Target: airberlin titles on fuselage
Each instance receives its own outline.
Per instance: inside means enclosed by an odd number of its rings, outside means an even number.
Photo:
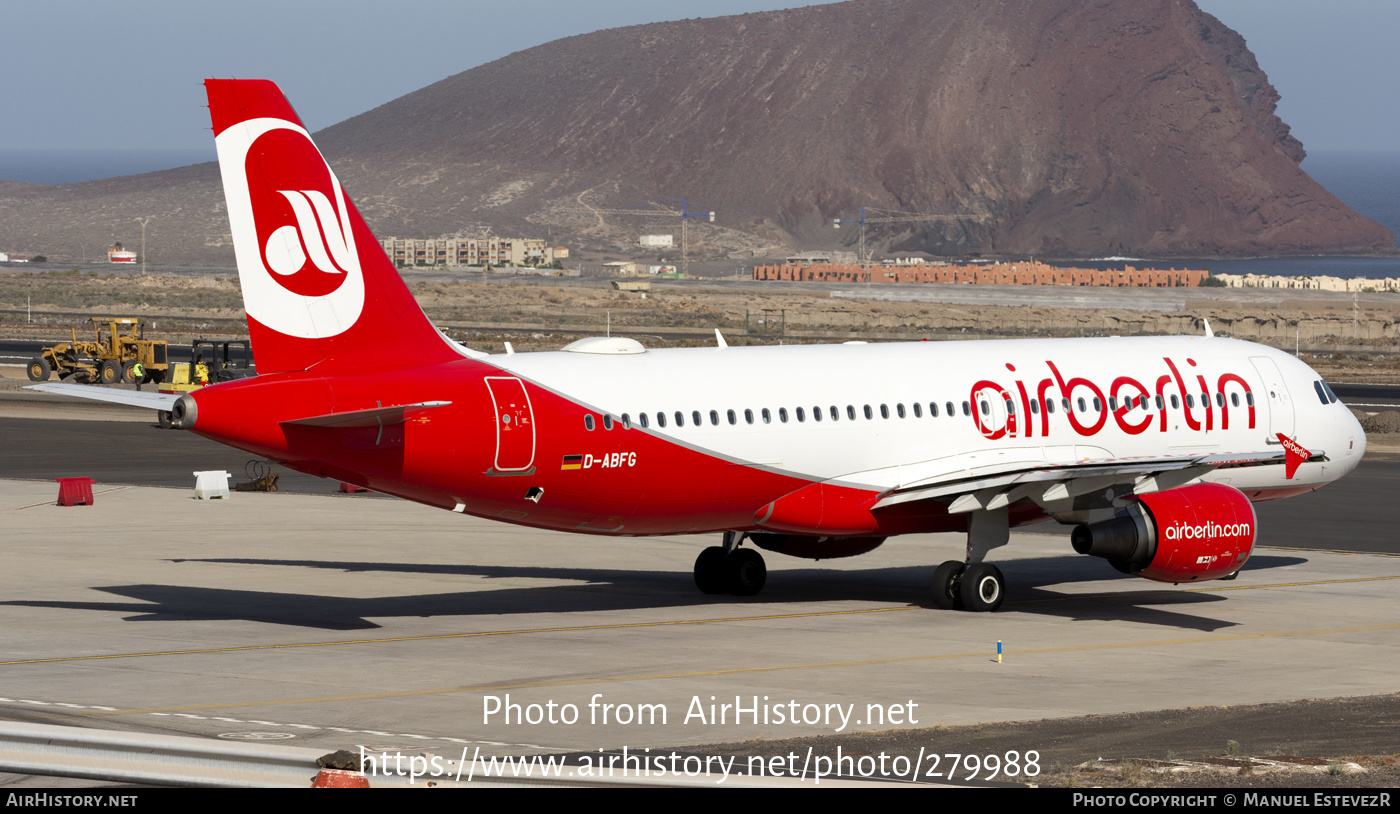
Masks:
[[[1053,360],[1043,362],[1050,376],[1042,378],[1029,389],[1021,378],[1014,380],[1015,394],[1003,384],[985,378],[971,386],[972,418],[978,430],[989,440],[1049,436],[1052,415],[1057,412],[1055,399],[1046,395],[1053,390],[1059,395],[1060,411],[1076,433],[1087,438],[1103,431],[1111,414],[1118,428],[1128,435],[1142,434],[1156,424],[1158,433],[1168,432],[1168,411],[1180,411],[1187,429],[1194,432],[1214,430],[1218,410],[1220,430],[1230,429],[1230,408],[1247,410],[1248,429],[1256,427],[1256,406],[1252,389],[1244,377],[1231,371],[1218,375],[1212,388],[1205,375],[1192,369],[1198,365],[1193,358],[1185,359],[1188,375],[1194,374],[1193,392],[1175,361],[1163,356],[1164,369],[1149,386],[1129,375],[1116,375],[1106,390],[1090,379],[1076,376],[1067,379]],[[1014,364],[1006,363],[1007,372],[1018,373]]]

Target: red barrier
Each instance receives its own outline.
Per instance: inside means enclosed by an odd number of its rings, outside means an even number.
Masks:
[[[60,487],[57,505],[63,506],[86,505],[93,506],[92,480],[88,477],[76,477],[74,478],[57,478]]]

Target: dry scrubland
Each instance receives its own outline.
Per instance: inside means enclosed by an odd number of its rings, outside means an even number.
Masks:
[[[610,319],[613,332],[636,336],[652,347],[709,344],[712,330],[721,328],[730,344],[765,344],[863,339],[898,340],[1040,336],[1087,336],[1202,333],[1202,318],[1209,319],[1216,332],[1291,348],[1297,336],[1308,361],[1333,381],[1400,383],[1400,296],[1371,294],[1360,300],[1299,296],[1270,302],[1243,302],[1225,297],[1188,306],[1192,312],[1168,313],[1121,309],[1078,309],[1020,305],[970,305],[833,298],[827,289],[692,282],[656,285],[646,296],[612,290],[606,280],[486,279],[474,274],[467,280],[408,280],[428,316],[462,342],[489,351],[499,351],[506,340],[522,351],[556,349],[584,334],[603,334]],[[196,335],[244,333],[241,295],[236,277],[210,274],[191,276],[109,274],[65,271],[0,271],[0,336],[58,341],[73,327],[89,332],[88,315],[140,315],[150,320],[150,335],[184,344]]]

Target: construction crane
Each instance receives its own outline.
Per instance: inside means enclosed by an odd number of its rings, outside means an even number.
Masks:
[[[923,214],[891,212],[861,207],[859,220],[849,220],[833,219],[833,225],[837,230],[843,225],[860,225],[859,248],[860,263],[867,266],[871,259],[866,250],[866,224],[931,221],[952,221],[971,220],[980,221],[985,219],[984,215]]]
[[[715,220],[715,212],[689,212],[685,199],[657,203],[650,203],[642,206],[629,208],[599,208],[583,203],[585,208],[596,214],[608,214],[672,218],[678,217],[681,219],[682,275],[688,278],[688,220],[694,218],[707,218],[712,224]],[[677,203],[681,204],[679,210],[667,207]]]

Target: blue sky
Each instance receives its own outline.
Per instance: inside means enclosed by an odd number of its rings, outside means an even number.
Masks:
[[[4,44],[0,57],[0,149],[207,149],[213,155],[200,80],[208,76],[269,78],[278,81],[313,130],[333,124],[450,75],[533,45],[598,29],[698,16],[715,16],[804,5],[793,0],[710,0],[703,4],[661,0],[513,0],[509,3],[436,0],[403,0],[392,4],[367,0],[244,0],[215,4],[145,0],[116,3],[87,0],[13,1],[3,5]],[[1393,43],[1400,26],[1400,3],[1392,0],[1199,0],[1200,6],[1242,34],[1282,96],[1278,112],[1310,151],[1349,149],[1400,150],[1394,134],[1400,131],[1400,51]]]

